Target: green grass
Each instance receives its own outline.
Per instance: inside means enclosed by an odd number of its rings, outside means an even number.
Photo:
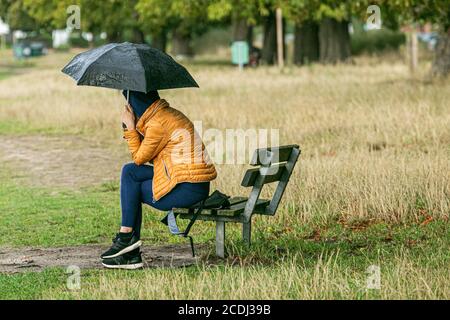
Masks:
[[[55,299],[104,298],[274,298],[396,298],[448,298],[450,228],[447,221],[433,221],[427,224],[392,225],[387,223],[355,220],[345,224],[335,220],[328,223],[314,222],[303,225],[290,226],[272,222],[274,218],[260,217],[256,219],[253,247],[247,249],[240,243],[238,226],[230,226],[228,246],[230,257],[224,261],[217,261],[212,265],[204,259],[198,266],[173,270],[167,269],[147,270],[134,272],[118,271],[82,271],[82,288],[78,291],[71,291],[66,288],[67,275],[63,269],[52,269],[39,273],[30,273],[11,275],[0,275],[0,298],[30,299],[49,298]],[[20,186],[11,181],[11,172],[2,169],[2,183],[0,190],[1,234],[8,235],[0,238],[0,246],[62,246],[95,243],[108,243],[119,223],[119,213],[118,182],[78,191],[64,191],[54,192],[45,189]],[[163,214],[146,208],[143,236],[147,244],[179,241],[176,237],[172,237],[159,221]],[[366,270],[370,265],[379,265],[382,269],[382,290],[369,290],[365,288]],[[207,243],[208,248],[212,251],[213,228],[211,224],[199,222],[193,232],[197,243]],[[251,279],[258,279],[274,289],[264,291]],[[165,279],[166,286],[157,285],[159,279]],[[216,283],[221,283],[220,292],[215,292]],[[422,278],[409,282],[409,277],[418,276]]]
[[[0,80],[4,79],[12,74],[11,72],[0,71]]]
[[[64,134],[80,134],[84,132],[80,129],[70,128],[50,127],[44,126],[39,126],[15,120],[0,120],[0,135],[12,135],[16,136],[34,134],[43,134],[53,136]]]
[[[11,49],[4,50],[0,49],[0,80],[2,80],[15,75],[22,70],[28,69],[32,68],[36,66],[36,61],[28,59],[23,59],[19,60],[14,58],[13,54]]]
[[[27,300],[40,298],[43,292],[52,288],[56,288],[64,282],[66,277],[63,269],[49,269],[39,273],[32,272],[30,273],[25,273],[9,276],[11,275],[0,275],[0,298],[3,299],[28,299]]]

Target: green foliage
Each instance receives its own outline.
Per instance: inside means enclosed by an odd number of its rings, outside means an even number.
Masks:
[[[46,29],[50,29],[55,28],[60,29],[65,27],[66,15],[66,8],[67,0],[58,1],[60,0],[23,0],[24,7],[29,15],[38,22],[40,26]]]
[[[31,31],[36,30],[38,25],[37,22],[30,14],[26,9],[24,4],[25,0],[0,0],[0,17],[9,24],[12,30],[16,30],[18,29],[26,31]]]
[[[236,5],[235,5],[237,1],[225,0],[217,0],[215,1],[211,1],[210,5],[209,5],[207,10],[208,16],[211,20],[215,21],[219,21],[224,20],[230,17],[233,11],[236,7]]]
[[[241,19],[247,19],[248,23],[253,25],[258,23],[261,17],[266,16],[278,5],[280,5],[282,1],[272,0],[210,0],[208,6],[208,18],[213,21],[227,21],[232,18]]]
[[[136,5],[136,10],[139,16],[139,22],[143,28],[143,30],[152,30],[148,33],[156,34],[168,29],[174,30],[175,29],[182,33],[188,34],[197,33],[197,34],[202,33],[206,30],[208,22],[208,0],[175,0],[171,1],[159,0],[139,0]]]
[[[396,13],[398,21],[402,24],[407,24],[416,23],[423,24],[427,22],[436,23],[444,32],[450,28],[450,5],[448,1],[422,0],[380,0],[379,3],[383,6]]]
[[[364,32],[359,32],[352,35],[351,40],[351,46],[352,54],[356,55],[364,53],[379,53],[386,50],[394,50],[398,49],[401,45],[405,43],[405,37],[403,33],[397,32],[387,29],[383,29],[379,30],[372,30]]]
[[[79,0],[23,0],[23,10],[42,27],[49,29],[62,29],[66,27],[66,23],[68,16],[67,8],[72,5],[79,5],[81,12],[81,27],[83,31],[87,31],[95,33],[105,32],[112,37],[122,33],[124,29],[136,28],[137,24],[137,15],[134,9],[136,1],[125,1],[115,0],[101,1]]]
[[[282,8],[289,19],[297,23],[301,23],[304,21],[311,20],[316,18],[315,14],[319,8],[320,5],[320,1],[302,0],[284,0],[282,6]]]
[[[169,20],[174,13],[170,11],[171,7],[171,2],[162,0],[139,0],[136,5],[136,10],[139,15],[139,21],[144,28],[145,29],[153,30],[155,33],[159,32],[166,27],[172,22]]]
[[[82,37],[80,33],[72,33],[69,40],[70,46],[80,48],[88,48],[89,46],[89,42],[85,39]]]
[[[88,30],[94,33],[106,32],[108,36],[113,38],[122,34],[125,29],[137,28],[137,14],[134,8],[136,4],[136,0],[125,1],[117,0],[100,1],[80,0],[82,30]]]
[[[396,20],[400,24],[433,22],[447,29],[450,25],[450,7],[447,1],[421,0],[373,0],[336,1],[328,0],[323,1],[315,0],[166,0],[132,0],[128,1],[114,0],[102,1],[78,0],[0,0],[0,16],[7,20],[13,27],[28,30],[34,30],[37,22],[41,28],[63,28],[67,17],[67,8],[71,5],[80,5],[82,13],[82,21],[85,31],[114,33],[129,28],[142,27],[150,33],[164,29],[184,26],[188,29],[204,28],[208,21],[229,21],[231,17],[247,18],[250,23],[256,24],[262,16],[265,16],[276,7],[281,7],[288,18],[297,22],[310,19],[315,19],[319,20],[325,17],[330,17],[338,20],[349,19],[352,15],[362,19],[367,15],[366,10],[369,5],[375,4],[380,6],[384,22]]]

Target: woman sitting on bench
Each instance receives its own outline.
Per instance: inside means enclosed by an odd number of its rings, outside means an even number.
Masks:
[[[170,107],[165,99],[160,99],[157,91],[151,91],[146,94],[138,92],[130,91],[129,96],[129,105],[125,106],[122,117],[122,121],[126,127],[124,131],[124,137],[127,141],[134,163],[126,164],[122,170],[120,190],[122,217],[122,224],[119,232],[113,240],[113,244],[110,249],[101,255],[105,268],[118,268],[135,269],[143,266],[140,251],[140,232],[142,221],[142,202],[160,210],[167,211],[173,208],[187,208],[209,196],[210,181],[216,178],[217,174],[214,165],[210,162],[203,144],[199,137],[195,132],[193,124],[182,112]],[[146,165],[149,161],[152,165]]]

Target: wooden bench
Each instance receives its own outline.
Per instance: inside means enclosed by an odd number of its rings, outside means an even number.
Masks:
[[[253,214],[268,215],[275,215],[280,202],[301,151],[298,145],[287,145],[285,146],[256,149],[249,165],[255,167],[246,171],[241,184],[244,187],[252,187],[249,197],[234,197],[230,199],[230,207],[226,209],[221,209],[203,210],[201,214],[197,217],[197,220],[212,221],[216,222],[216,255],[220,257],[225,257],[225,224],[229,222],[242,224],[242,232],[244,243],[250,246],[251,238],[251,221]],[[273,194],[272,199],[268,200],[259,198],[262,189],[264,185],[273,182],[279,182]],[[191,219],[193,215],[193,209],[174,209],[181,219]]]

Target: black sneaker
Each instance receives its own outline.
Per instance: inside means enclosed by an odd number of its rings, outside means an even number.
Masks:
[[[138,238],[136,236],[134,232],[128,234],[126,233],[118,233],[113,240],[113,244],[110,249],[103,253],[101,256],[102,259],[113,258],[117,257],[138,248],[142,245],[142,241]]]
[[[144,265],[142,261],[141,253],[139,248],[132,251],[119,256],[112,258],[102,260],[102,265],[107,268],[116,269],[125,269],[132,270],[142,268]]]

